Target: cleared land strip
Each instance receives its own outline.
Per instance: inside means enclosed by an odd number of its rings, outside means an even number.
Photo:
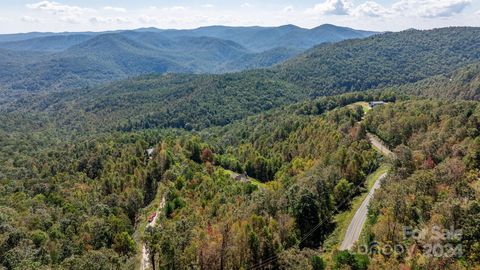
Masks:
[[[148,250],[145,243],[143,243],[142,246],[142,254],[141,265],[140,270],[145,270],[150,268],[150,258]],[[156,214],[151,222],[147,223],[146,228],[153,227],[155,227],[156,224],[161,210],[164,208],[165,204],[165,197],[163,197],[159,207],[157,211],[156,209]]]

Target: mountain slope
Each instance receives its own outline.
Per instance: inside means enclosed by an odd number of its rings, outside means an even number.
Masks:
[[[86,34],[74,34],[70,35],[60,35],[41,37],[24,40],[17,41],[13,41],[0,43],[0,48],[16,51],[22,51],[45,52],[59,52],[86,41],[92,37],[92,35]]]
[[[442,99],[452,100],[456,99],[461,100],[480,100],[480,63],[476,63],[459,69],[451,73],[444,75],[439,75],[411,84],[403,85],[394,89],[395,91],[424,97]]]
[[[330,25],[322,25],[313,29],[308,29],[302,28],[292,25],[285,25],[277,27],[232,27],[218,26],[204,27],[192,30],[170,31],[168,30],[161,33],[167,36],[180,36],[184,35],[191,36],[207,36],[230,40],[234,41],[251,50],[259,52],[273,49],[279,47],[283,47],[299,49],[308,49],[318,44],[328,42],[337,42],[347,39],[367,37],[376,34],[376,32],[356,30],[349,28]]]
[[[140,33],[129,37],[118,34],[106,34],[93,37],[82,43],[74,45],[63,51],[50,54],[43,53],[37,54],[28,51],[16,52],[3,50],[0,54],[4,68],[1,72],[0,84],[5,89],[33,91],[55,91],[66,89],[79,88],[131,76],[153,73],[217,73],[231,71],[238,71],[253,67],[267,67],[285,60],[301,52],[291,49],[278,49],[260,53],[253,53],[233,41],[207,37],[183,37],[169,38],[156,34],[148,34]]]
[[[424,31],[414,30],[409,30],[396,33],[388,33],[359,40],[350,40],[330,45],[321,45],[292,60],[277,68],[282,78],[292,83],[314,90],[317,95],[341,93],[347,91],[368,89],[417,81],[434,75],[451,72],[460,67],[480,60],[480,28],[466,27],[451,27]]]
[[[135,78],[81,91],[68,91],[35,100],[34,104],[28,99],[21,99],[16,109],[21,108],[30,103],[27,110],[44,111],[53,113],[66,111],[75,117],[82,115],[89,121],[109,122],[108,128],[118,128],[127,130],[155,127],[174,127],[192,129],[198,129],[213,125],[223,125],[251,114],[318,96],[379,87],[383,85],[397,86],[422,79],[427,76],[453,71],[456,66],[465,65],[480,59],[480,37],[478,28],[446,28],[428,31],[407,31],[372,37],[362,40],[346,41],[333,45],[320,46],[302,56],[269,70],[259,70],[221,75],[184,75],[150,76]],[[373,55],[384,55],[379,60],[372,59]],[[366,57],[367,61],[357,58],[357,54]]]
[[[13,90],[19,93],[23,90],[32,91],[56,91],[66,88],[78,88],[137,75],[152,73],[218,73],[240,71],[246,69],[268,67],[286,60],[319,43],[369,36],[375,33],[327,25],[310,30],[289,25],[278,27],[230,27],[218,26],[187,30],[178,30],[142,29],[127,31],[117,31],[94,33],[35,33],[11,35],[0,35],[0,49],[15,51],[7,61],[12,64],[5,66],[0,83],[0,88]],[[30,58],[27,66],[24,60],[27,54]],[[38,51],[39,55],[31,54]]]

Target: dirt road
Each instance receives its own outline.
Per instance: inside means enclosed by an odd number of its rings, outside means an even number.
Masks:
[[[145,243],[143,243],[142,246],[142,254],[141,265],[140,270],[145,270],[150,269],[150,260],[148,250]],[[165,197],[163,197],[158,209],[156,210],[156,214],[152,221],[146,225],[146,228],[153,227],[156,225],[161,210],[164,208],[165,204]]]

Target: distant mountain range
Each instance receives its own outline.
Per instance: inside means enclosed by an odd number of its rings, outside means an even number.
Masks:
[[[453,27],[425,31],[413,30],[377,35],[364,39],[348,40],[333,44],[321,45],[272,68],[245,71],[237,73],[206,75],[173,74],[142,76],[86,89],[54,93],[38,99],[27,98],[21,99],[11,107],[17,110],[22,107],[39,112],[59,113],[67,118],[66,125],[79,117],[83,117],[98,126],[129,130],[156,127],[169,127],[193,129],[197,130],[214,125],[225,125],[237,119],[277,107],[321,96],[389,87],[394,90],[403,89],[402,93],[414,93],[416,89],[421,89],[419,94],[431,96],[445,96],[447,91],[433,83],[441,78],[444,82],[451,79],[457,90],[449,90],[449,96],[468,92],[462,95],[478,99],[478,63],[480,59],[480,28],[466,27]],[[461,69],[470,64],[468,69]],[[315,110],[321,112],[321,107]]]
[[[131,38],[136,38],[141,35],[161,34],[162,38],[195,37],[209,37],[233,41],[250,50],[256,52],[261,52],[281,47],[299,49],[307,49],[319,44],[329,42],[337,42],[347,39],[368,37],[379,32],[357,30],[345,27],[341,27],[329,24],[325,24],[312,29],[307,29],[292,25],[286,25],[278,27],[243,27],[211,26],[188,30],[165,30],[154,28],[143,28],[135,30],[96,32],[86,32],[40,33],[36,32],[32,33],[12,34],[0,35],[0,48],[19,51],[25,50],[53,52],[65,50],[72,46],[77,45],[99,35],[112,34],[122,35]]]
[[[221,73],[256,68],[268,67],[284,61],[318,44],[356,38],[363,38],[376,34],[375,32],[363,31],[330,25],[323,25],[313,29],[305,29],[291,25],[277,27],[232,27],[218,26],[206,27],[190,30],[164,30],[152,28],[125,31],[69,33],[36,33],[0,35],[0,87],[6,89],[26,90],[33,91],[83,87],[101,82],[124,78],[131,76],[152,73]]]

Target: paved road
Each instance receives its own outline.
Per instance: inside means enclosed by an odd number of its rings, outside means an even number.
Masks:
[[[369,192],[367,196],[355,214],[348,228],[343,241],[340,247],[340,250],[348,250],[352,248],[354,244],[358,241],[367,217],[369,204],[375,192],[380,186],[382,180],[386,177],[387,173],[384,173],[377,179],[372,188]],[[367,133],[367,137],[371,144],[380,150],[380,152],[386,156],[390,157],[394,157],[395,154],[389,150],[387,146],[376,136],[370,133]]]
[[[146,247],[145,243],[142,244],[142,249],[141,270],[145,270],[150,268],[150,260],[148,250]],[[156,212],[156,215],[152,221],[146,225],[146,228],[153,227],[156,225],[158,218],[160,214],[160,211],[164,208],[165,204],[165,197],[163,197],[159,207]]]
[[[340,250],[346,250],[351,249],[353,245],[357,242],[359,238],[366,220],[368,211],[368,206],[373,196],[376,189],[380,188],[381,181],[388,175],[384,173],[377,179],[372,188],[369,192],[367,196],[358,209],[353,218],[348,228],[343,241],[340,247]]]
[[[385,156],[392,157],[394,156],[394,153],[388,149],[382,141],[376,136],[370,133],[367,133],[367,137],[371,144],[380,150]]]

